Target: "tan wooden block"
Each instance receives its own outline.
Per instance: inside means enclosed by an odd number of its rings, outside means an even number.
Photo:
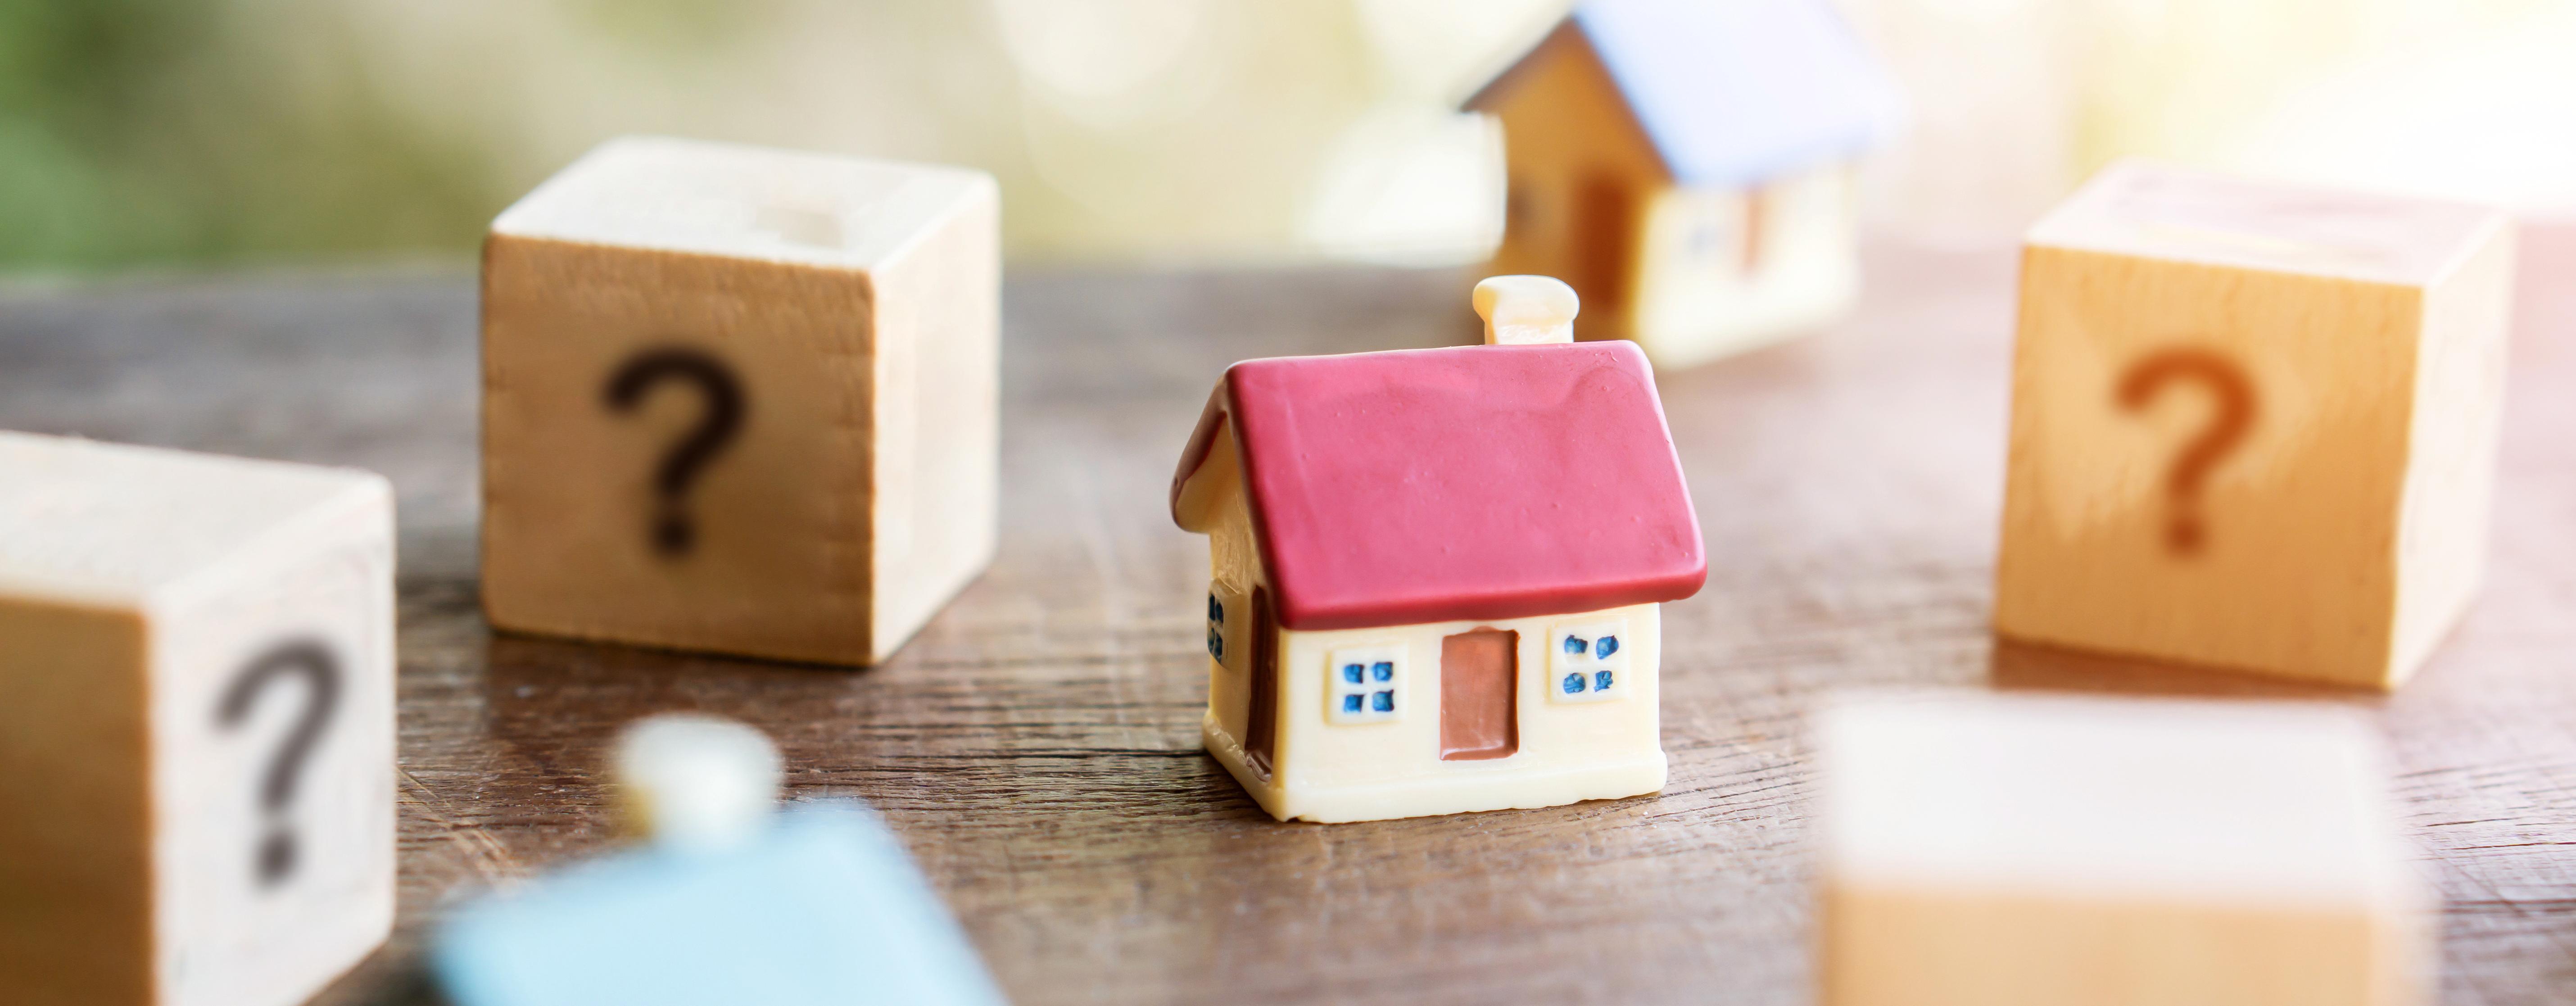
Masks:
[[[2385,1006],[2423,1001],[2431,954],[2425,893],[2391,827],[2382,755],[2369,724],[2344,709],[2289,703],[2219,703],[1950,693],[1849,698],[1820,712],[1813,731],[1818,760],[1820,1001],[1829,1006]]]
[[[265,1006],[303,1001],[384,941],[391,927],[394,892],[392,497],[384,479],[367,473],[0,432],[0,808],[0,998],[14,1004]]]
[[[996,543],[998,448],[998,198],[991,177],[972,171],[666,139],[626,139],[604,144],[497,218],[484,251],[484,603],[491,623],[504,629],[856,666],[886,659],[986,565]]]
[[[1997,578],[1996,631],[2023,639],[2371,687],[2394,688],[2421,663],[2469,602],[2482,570],[2503,383],[2514,248],[2507,218],[2471,207],[2258,184],[2146,164],[2110,168],[2034,227],[2024,249],[2007,489]]]

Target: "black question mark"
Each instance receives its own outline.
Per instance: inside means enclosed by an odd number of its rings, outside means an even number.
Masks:
[[[291,875],[298,857],[294,834],[281,819],[290,803],[303,767],[337,705],[342,683],[338,662],[326,645],[310,639],[292,639],[272,647],[247,665],[225,693],[217,712],[217,725],[225,730],[238,727],[255,701],[271,682],[298,675],[308,683],[305,709],[270,762],[260,796],[264,813],[273,819],[257,855],[256,874],[262,887],[273,887]]]
[[[694,543],[694,525],[682,505],[685,492],[700,470],[719,454],[739,430],[744,412],[741,384],[727,365],[701,350],[683,347],[651,348],[626,361],[614,374],[604,390],[605,402],[613,412],[631,412],[650,388],[669,379],[696,385],[707,403],[702,420],[694,430],[669,450],[656,474],[655,487],[660,500],[653,535],[654,550],[673,558],[689,553]]]

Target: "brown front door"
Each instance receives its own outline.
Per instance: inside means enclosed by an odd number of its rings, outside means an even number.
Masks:
[[[1271,774],[1276,735],[1278,687],[1277,633],[1269,594],[1265,588],[1256,587],[1253,593],[1248,722],[1243,740],[1247,762],[1265,778]]]
[[[1441,659],[1441,757],[1445,760],[1473,760],[1509,757],[1517,751],[1516,681],[1517,632],[1481,629],[1444,638]]]

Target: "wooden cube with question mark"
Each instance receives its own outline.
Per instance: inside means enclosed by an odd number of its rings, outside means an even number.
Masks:
[[[0,835],[0,998],[14,1004],[265,1006],[301,1002],[381,944],[390,931],[394,899],[393,497],[385,480],[370,473],[0,432]]]
[[[2289,187],[2132,162],[2106,170],[2032,228],[2024,246],[2006,493],[1994,617],[1998,633],[2027,640],[2366,687],[2393,688],[2418,667],[2468,605],[2482,572],[2502,394],[2515,253],[2510,220],[2490,209]]]
[[[998,196],[990,176],[966,170],[667,139],[631,138],[602,145],[497,218],[485,248],[483,279],[484,442],[483,599],[491,623],[504,629],[792,660],[865,666],[888,657],[988,563],[996,535],[998,443]]]

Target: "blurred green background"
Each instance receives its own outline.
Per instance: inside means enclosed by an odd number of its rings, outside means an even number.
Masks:
[[[1016,258],[1257,263],[1323,258],[1444,264],[1480,258],[1499,227],[1494,129],[1453,104],[1564,12],[1558,0],[0,0],[0,272],[73,272],[264,263],[468,259],[492,214],[592,143],[621,133],[658,132],[979,166],[1003,181],[1008,245]],[[1839,0],[1839,5],[1909,90],[1912,127],[1864,176],[1868,225],[1905,239],[1940,242],[2001,241],[2103,160],[2139,152],[2256,173],[2492,201],[2541,217],[2576,209],[2576,0]]]
[[[370,78],[354,50],[278,45],[284,40],[245,37],[241,18],[203,0],[0,0],[0,266],[76,268],[472,247],[482,220],[510,190],[477,136],[427,123]]]

